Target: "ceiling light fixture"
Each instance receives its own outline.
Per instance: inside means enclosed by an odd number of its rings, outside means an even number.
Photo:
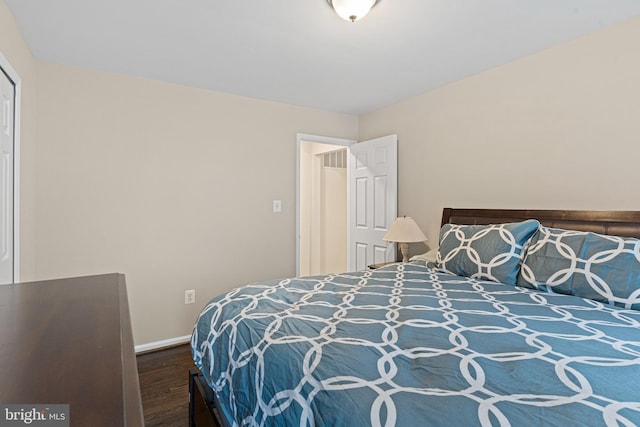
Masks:
[[[364,17],[379,0],[327,0],[328,2],[334,9],[339,16],[346,20],[354,22]]]

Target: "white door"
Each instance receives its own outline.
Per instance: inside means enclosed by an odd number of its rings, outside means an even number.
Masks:
[[[349,271],[364,270],[369,264],[391,261],[395,261],[395,245],[384,241],[383,237],[396,219],[397,209],[397,134],[358,143],[348,147],[348,206],[349,210],[347,255]]]
[[[13,83],[0,68],[0,195],[0,284],[13,283],[14,279],[14,221],[13,217],[14,207],[14,124],[15,89]]]

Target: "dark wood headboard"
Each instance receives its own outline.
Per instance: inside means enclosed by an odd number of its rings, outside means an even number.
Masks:
[[[595,211],[573,210],[516,210],[494,209],[469,209],[443,208],[442,225],[447,223],[469,225],[482,225],[522,221],[528,219],[538,219],[542,225],[550,227],[573,230],[593,232],[603,234],[640,238],[640,211]]]

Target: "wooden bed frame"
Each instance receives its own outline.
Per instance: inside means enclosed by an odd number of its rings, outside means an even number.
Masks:
[[[523,221],[527,219],[538,219],[542,225],[556,228],[583,231],[589,231],[601,234],[640,238],[640,211],[596,211],[574,210],[515,210],[493,209],[470,209],[444,208],[441,225],[449,223],[455,224],[472,225],[477,224],[481,225],[512,222]]]
[[[224,421],[218,416],[217,405],[215,394],[206,382],[199,369],[194,367],[189,370],[189,427],[228,427],[229,425],[224,419]]]
[[[640,211],[597,211],[575,210],[522,210],[500,209],[474,209],[444,208],[441,225],[449,223],[467,225],[481,225],[523,221],[527,219],[538,219],[543,226],[565,229],[583,231],[589,231],[601,234],[640,238]],[[228,427],[229,421],[218,416],[216,408],[216,397],[197,368],[192,368],[189,372],[190,410],[190,427],[217,426]]]

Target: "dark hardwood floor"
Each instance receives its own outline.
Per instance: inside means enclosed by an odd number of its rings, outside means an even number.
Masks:
[[[185,344],[168,349],[153,352],[137,356],[137,361],[145,424],[147,427],[160,426],[188,426],[189,420],[188,412],[189,404],[189,398],[188,369],[194,366],[192,359],[189,345]]]

